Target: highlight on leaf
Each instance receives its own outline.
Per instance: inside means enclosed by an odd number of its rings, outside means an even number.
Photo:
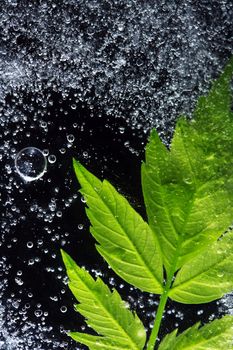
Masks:
[[[140,350],[144,347],[146,339],[146,334],[143,326],[137,315],[132,313],[127,307],[116,290],[110,291],[100,278],[94,280],[88,272],[76,265],[76,264],[68,254],[62,251],[62,255],[69,279],[69,287],[75,297],[79,303],[76,307],[76,310],[86,318],[87,324],[101,336],[98,341],[104,347],[114,345],[116,349],[122,349],[126,348],[131,350]],[[81,333],[71,333],[70,335],[84,344],[88,345],[91,349],[95,348],[99,349],[95,336],[82,335]]]
[[[208,96],[201,99],[195,113],[195,118],[191,121],[182,117],[178,120],[172,141],[170,150],[166,149],[156,132],[152,132],[149,142],[146,147],[146,160],[142,167],[142,186],[149,223],[159,241],[166,270],[168,274],[178,270],[182,265],[198,254],[222,235],[232,223],[233,213],[232,199],[233,195],[232,157],[233,143],[233,119],[230,106],[231,96],[230,83],[233,70],[233,58],[227,66],[224,72],[217,82],[215,82]]]
[[[149,223],[145,222],[124,197],[106,180],[101,181],[74,159],[74,169],[87,205],[86,212],[91,224],[90,231],[97,242],[96,249],[119,276],[127,282],[143,291],[161,295],[152,330],[148,333],[136,314],[127,309],[116,290],[110,291],[100,278],[94,280],[88,272],[78,267],[68,254],[62,252],[64,262],[70,282],[69,287],[79,303],[75,309],[85,317],[87,324],[95,331],[96,335],[74,332],[68,333],[73,339],[88,346],[90,350],[104,349],[127,350],[154,350],[155,348],[168,298],[184,304],[200,304],[219,299],[225,294],[233,290],[233,231],[228,229],[233,222],[233,114],[231,110],[232,96],[230,87],[233,71],[233,57],[219,78],[213,85],[208,95],[200,98],[192,120],[180,117],[177,122],[170,148],[166,148],[156,131],[152,130],[146,149],[146,156],[141,168],[142,188]],[[179,335],[177,329],[166,336],[156,349],[161,350],[202,350],[233,349],[233,316],[227,315],[201,327],[199,322]]]

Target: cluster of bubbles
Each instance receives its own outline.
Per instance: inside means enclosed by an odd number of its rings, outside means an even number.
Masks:
[[[45,319],[49,315],[47,311],[43,309],[41,304],[33,305],[32,301],[33,297],[32,293],[28,291],[28,300],[26,303],[22,303],[21,299],[15,296],[14,292],[12,292],[10,297],[4,303],[3,298],[3,288],[7,283],[6,276],[11,273],[11,266],[6,264],[6,258],[2,256],[0,263],[1,271],[4,271],[5,277],[1,279],[0,302],[0,350],[34,350],[55,349],[53,350],[62,349],[66,350],[70,347],[67,341],[57,341],[53,336],[53,327],[46,325]],[[33,307],[34,309],[34,313],[37,319],[37,324],[31,322],[28,316],[28,311]],[[21,286],[23,283],[20,277],[22,272],[18,271],[17,274],[17,278],[15,278],[15,282]],[[65,312],[65,306],[63,306],[61,312]],[[16,310],[18,312],[17,317],[15,312]],[[60,330],[64,333],[64,328]]]
[[[127,115],[131,123],[140,123],[164,127],[181,112],[188,111],[203,88],[207,88],[211,75],[222,67],[226,58],[232,50],[232,2],[228,0],[205,1],[200,3],[187,0],[183,2],[177,1],[142,2],[138,0],[128,1],[91,1],[81,0],[44,1],[36,2],[30,1],[2,0],[1,5],[2,44],[0,51],[0,71],[2,82],[0,90],[0,98],[4,99],[7,92],[17,87],[32,91],[45,86],[64,92],[72,88],[77,90],[79,100],[98,104],[110,115]],[[76,108],[75,100],[71,107]]]
[[[13,234],[15,229],[28,221],[32,234],[25,243],[27,256],[22,258],[29,269],[39,269],[43,266],[46,274],[50,274],[58,284],[57,293],[51,291],[49,299],[65,316],[69,311],[69,307],[61,302],[67,291],[64,269],[56,264],[57,251],[50,248],[51,244],[63,247],[71,241],[70,233],[62,230],[60,223],[66,210],[77,200],[77,193],[73,190],[70,172],[63,178],[59,178],[60,169],[73,150],[77,150],[78,138],[87,127],[69,119],[70,112],[78,114],[80,106],[87,106],[93,112],[98,106],[99,116],[122,117],[134,132],[145,134],[152,126],[158,127],[162,138],[172,133],[175,119],[179,113],[190,113],[198,95],[209,88],[209,82],[223,66],[232,49],[233,39],[233,5],[231,0],[219,0],[196,2],[191,0],[147,2],[137,0],[115,1],[81,0],[41,0],[37,2],[25,0],[2,0],[0,4],[0,23],[1,33],[0,56],[0,136],[2,141],[0,147],[0,163],[2,170],[0,189],[0,201],[4,210],[0,213],[1,227],[0,246],[10,253],[20,245],[20,238]],[[48,325],[49,312],[42,303],[33,304],[34,294],[28,291],[27,278],[21,268],[13,272],[6,256],[2,259],[0,267],[4,274],[0,284],[0,350],[74,349],[71,344],[56,339],[53,327]],[[153,319],[158,300],[153,295],[145,296],[132,288],[129,293],[126,286],[112,277],[105,276],[93,268],[92,273],[96,276],[102,275],[109,284],[127,295],[126,301],[142,315]],[[78,156],[85,161],[90,158],[97,161],[94,149],[81,149]],[[167,312],[168,318],[172,316],[178,321],[183,319],[183,314],[171,306]],[[124,148],[139,157],[138,151],[131,146],[130,141],[124,140]],[[6,297],[10,282],[10,274],[15,292]],[[43,229],[37,237],[36,223],[43,222]],[[121,125],[116,134],[125,135],[125,126]],[[230,296],[224,305],[232,310]],[[26,293],[29,301],[24,303],[21,296]],[[36,322],[31,321],[28,315],[31,310]],[[82,233],[84,225],[79,223],[77,228]],[[59,184],[54,179],[54,173],[58,174]],[[57,120],[59,114],[63,116],[62,122]],[[58,112],[53,107],[59,105]],[[63,106],[69,103],[69,109]]]

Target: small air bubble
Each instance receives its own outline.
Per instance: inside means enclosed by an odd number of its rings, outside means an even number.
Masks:
[[[28,243],[27,241],[27,246],[30,250],[33,246],[33,242],[29,241]]]
[[[67,138],[68,142],[73,143],[75,139],[74,135],[73,134],[69,134],[68,136],[67,134]]]
[[[66,153],[66,149],[64,148],[62,148],[59,150],[61,154],[65,154]]]
[[[85,203],[86,203],[86,201],[85,197],[82,196],[81,199],[82,202]]]
[[[43,313],[42,310],[35,310],[34,314],[35,314],[36,317],[41,317]]]
[[[21,278],[17,277],[15,279],[16,284],[18,284],[20,286],[24,284],[23,280]]]
[[[220,278],[221,278],[225,275],[224,274],[222,271],[218,271],[220,272],[217,272],[217,276]]]
[[[65,306],[61,306],[60,310],[62,313],[66,313],[67,311],[67,307]]]
[[[123,31],[125,27],[123,22],[119,22],[121,23],[118,23],[118,29],[121,33]]]
[[[54,164],[56,161],[56,156],[52,154],[53,155],[49,155],[48,160],[48,161],[50,164]]]
[[[43,155],[46,156],[50,155],[49,154],[49,150],[48,149],[44,149],[43,151]]]

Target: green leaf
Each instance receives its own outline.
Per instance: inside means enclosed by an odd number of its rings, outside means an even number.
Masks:
[[[83,333],[75,332],[71,332],[67,334],[72,338],[72,339],[89,347],[90,350],[100,350],[104,349],[109,350],[129,350],[128,346],[124,344],[107,339],[109,338],[99,336],[95,336]]]
[[[171,299],[183,303],[190,303],[194,304],[210,302],[219,298],[225,294],[233,290],[233,280],[232,276],[233,268],[233,230],[223,236],[219,241],[213,244],[182,267],[177,274],[175,281],[171,289],[168,294]]]
[[[62,255],[69,279],[69,287],[75,297],[80,303],[76,307],[77,311],[85,317],[88,325],[99,334],[103,337],[92,337],[92,336],[79,333],[71,333],[71,336],[77,340],[87,345],[91,345],[90,349],[99,349],[98,344],[94,344],[94,340],[98,338],[98,342],[102,343],[105,347],[110,344],[115,344],[116,349],[126,348],[132,350],[142,350],[146,340],[146,332],[139,318],[128,309],[116,290],[110,291],[100,278],[94,280],[88,272],[76,265],[69,255],[62,251]]]
[[[221,77],[215,82],[208,96],[200,99],[195,114],[195,118],[191,121],[181,117],[177,123],[170,151],[163,145],[156,132],[152,132],[149,143],[146,147],[146,160],[142,167],[142,185],[149,223],[159,241],[167,274],[171,275],[202,250],[218,239],[221,235],[232,224],[233,212],[232,200],[233,192],[233,178],[232,173],[233,159],[232,155],[233,145],[233,119],[230,107],[231,97],[230,84],[233,68],[233,60],[231,60]]]
[[[174,331],[166,335],[165,337],[160,344],[158,350],[168,350],[172,349],[172,347],[176,340],[176,337],[178,329],[175,329]]]
[[[150,292],[158,294],[163,292],[163,273],[161,256],[156,238],[148,225],[134,209],[130,205],[126,199],[116,191],[112,185],[106,181],[102,182],[85,169],[80,163],[74,161],[74,168],[78,179],[81,185],[81,192],[85,197],[88,206],[87,213],[91,223],[91,232],[99,244],[96,248],[115,272],[128,282],[144,291]]]
[[[166,336],[161,343],[158,350],[208,350],[228,350],[233,349],[233,316],[228,315],[224,317],[216,320],[200,328],[199,329],[200,324],[198,323],[193,326],[189,328],[184,332],[176,337],[176,331]]]

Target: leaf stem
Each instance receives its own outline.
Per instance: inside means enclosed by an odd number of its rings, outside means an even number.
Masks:
[[[168,290],[165,289],[162,295],[161,296],[159,306],[157,310],[157,312],[153,328],[149,338],[149,340],[147,344],[147,350],[154,350],[155,345],[160,327],[160,326],[162,319],[163,314],[166,304],[168,297]]]
[[[169,290],[170,290],[173,280],[174,273],[175,269],[175,266],[174,268],[167,280],[165,285],[163,293],[161,295],[160,300],[155,319],[154,325],[147,344],[147,350],[154,350],[155,345],[159,331],[163,315],[165,307],[167,302]]]

